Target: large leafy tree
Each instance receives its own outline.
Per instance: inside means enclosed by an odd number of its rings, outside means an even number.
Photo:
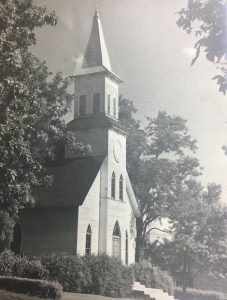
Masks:
[[[135,119],[136,108],[130,100],[120,97],[120,122],[128,129],[127,150],[127,167],[140,207],[142,218],[137,220],[137,260],[145,256],[164,269],[170,271],[175,278],[179,275],[184,289],[205,269],[217,273],[218,271],[226,272],[226,209],[222,206],[220,201],[221,187],[215,184],[209,184],[206,189],[198,180],[201,170],[198,160],[193,156],[187,156],[196,150],[196,141],[192,139],[186,126],[186,121],[178,117],[169,115],[165,112],[159,112],[155,118],[148,118],[143,130],[139,121]],[[169,238],[162,244],[150,243],[150,235],[155,229],[168,233]],[[160,227],[157,221],[161,221],[168,220],[165,227]]]
[[[181,199],[181,206],[176,205],[175,210],[178,217],[174,220],[170,220],[170,224],[171,238],[159,244],[155,243],[152,245],[147,253],[151,260],[162,268],[169,271],[179,284],[182,285],[184,290],[189,286],[193,286],[193,281],[204,271],[217,275],[217,269],[222,275],[226,275],[226,268],[218,268],[223,261],[226,261],[226,211],[222,206],[220,200],[221,189],[219,185],[213,184],[209,184],[205,190],[199,181],[189,180],[181,189],[180,195]]]
[[[226,94],[227,88],[227,77],[226,54],[227,49],[226,36],[227,32],[226,25],[226,13],[227,5],[226,0],[187,0],[187,6],[178,12],[179,16],[177,23],[177,25],[189,34],[195,34],[197,40],[194,46],[196,50],[196,54],[192,62],[193,65],[203,50],[207,59],[211,62],[215,64],[219,73],[212,78],[218,82],[220,92]]]
[[[56,144],[66,143],[71,149],[83,151],[83,146],[78,143],[72,135],[66,131],[66,125],[62,117],[69,111],[72,96],[66,91],[70,81],[59,73],[54,75],[49,72],[46,65],[31,53],[30,46],[36,44],[35,28],[47,25],[55,25],[57,21],[55,14],[48,12],[45,6],[35,6],[31,0],[0,0],[0,7],[0,236],[1,240],[10,239],[15,220],[20,210],[29,205],[34,204],[35,199],[33,191],[34,187],[51,184],[51,176],[47,175],[45,167],[47,161],[56,157]]]
[[[131,101],[122,97],[120,100],[120,120],[128,129],[129,134],[127,142],[127,166],[139,204],[142,215],[142,218],[137,220],[137,261],[143,254],[143,250],[153,230],[162,230],[156,224],[166,218],[174,220],[177,216],[175,208],[176,200],[180,206],[181,199],[179,195],[182,185],[188,180],[199,175],[200,171],[199,163],[197,159],[193,157],[189,157],[186,153],[194,152],[196,149],[196,141],[191,138],[186,125],[186,121],[179,117],[169,115],[165,112],[159,112],[155,118],[147,118],[146,127],[142,130],[140,127],[140,123],[134,119],[135,107]]]

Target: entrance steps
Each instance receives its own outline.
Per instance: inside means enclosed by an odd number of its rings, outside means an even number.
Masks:
[[[172,296],[160,289],[148,288],[144,287],[146,286],[142,284],[139,282],[134,282],[133,286],[132,287],[133,293],[138,299],[153,300],[177,300],[173,297],[175,296]]]

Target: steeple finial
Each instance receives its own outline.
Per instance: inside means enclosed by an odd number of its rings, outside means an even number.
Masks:
[[[99,17],[99,13],[98,4],[98,0],[95,0],[95,16],[98,17]]]

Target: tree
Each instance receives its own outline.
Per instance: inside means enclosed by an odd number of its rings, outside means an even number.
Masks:
[[[131,178],[134,181],[136,181],[137,175],[137,169],[139,168],[142,156],[146,151],[147,143],[145,131],[141,129],[141,122],[135,119],[134,115],[136,114],[137,110],[132,101],[120,95],[119,102],[119,120],[122,125],[126,128],[128,134],[127,141],[127,151],[126,155],[127,159],[127,168]]]
[[[45,25],[56,25],[57,19],[54,13],[49,13],[45,6],[35,6],[31,0],[0,0],[0,7],[0,132],[0,218],[0,238],[4,240],[12,238],[12,228],[20,210],[29,205],[35,204],[34,187],[51,185],[51,176],[47,174],[45,166],[47,161],[56,157],[56,145],[63,143],[67,144],[71,149],[83,151],[83,146],[75,140],[72,134],[68,132],[63,117],[70,109],[72,97],[67,91],[70,81],[59,73],[53,75],[48,71],[47,66],[30,52],[30,46],[36,44],[36,39],[34,31],[36,27],[41,27]]]
[[[214,63],[219,71],[219,74],[213,77],[214,80],[216,80],[219,87],[219,91],[226,94],[227,88],[227,79],[226,56],[226,0],[188,0],[187,7],[182,9],[178,12],[179,18],[177,22],[178,27],[182,28],[184,30],[189,34],[194,33],[197,38],[198,38],[195,44],[196,53],[195,57],[192,61],[192,65],[197,60],[202,50],[204,51],[206,57],[210,62]]]
[[[201,183],[190,179],[184,186],[181,192],[181,206],[178,206],[179,201],[176,202],[176,209],[177,214],[175,220],[170,220],[171,239],[166,240],[162,243],[153,245],[148,253],[148,257],[154,262],[162,268],[169,271],[178,283],[183,286],[183,291],[189,286],[193,286],[193,281],[204,271],[217,274],[217,265],[220,266],[220,262],[226,261],[226,220],[227,216],[226,211],[222,206],[220,200],[221,189],[219,185],[213,184],[209,184],[205,191]],[[219,268],[219,273],[226,274],[226,270]]]
[[[120,98],[120,107],[124,114],[120,114],[120,121],[127,126],[129,133],[127,144],[127,167],[142,214],[142,218],[137,220],[137,255],[136,253],[137,260],[143,256],[143,250],[151,232],[156,229],[161,230],[154,225],[157,220],[161,221],[166,218],[171,219],[176,218],[176,212],[173,205],[179,197],[180,188],[189,178],[198,176],[200,172],[199,162],[196,158],[187,156],[185,152],[196,151],[196,141],[192,139],[186,126],[186,121],[179,117],[169,115],[165,112],[159,112],[156,118],[147,118],[147,125],[143,131],[140,127],[140,123],[134,119],[133,114],[135,110],[132,102],[124,98]]]

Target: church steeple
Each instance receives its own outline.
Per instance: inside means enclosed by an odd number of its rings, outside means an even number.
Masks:
[[[111,71],[111,65],[108,52],[106,45],[104,36],[101,22],[97,6],[95,12],[93,19],[93,23],[91,32],[90,36],[85,53],[81,69],[102,66]]]
[[[75,74],[75,91],[74,114],[74,119],[86,117],[94,117],[100,119],[100,115],[104,115],[107,117],[118,121],[118,110],[119,84],[123,82],[112,70],[108,52],[105,41],[101,21],[97,7],[93,19],[92,29],[85,52],[83,62],[81,67]]]

